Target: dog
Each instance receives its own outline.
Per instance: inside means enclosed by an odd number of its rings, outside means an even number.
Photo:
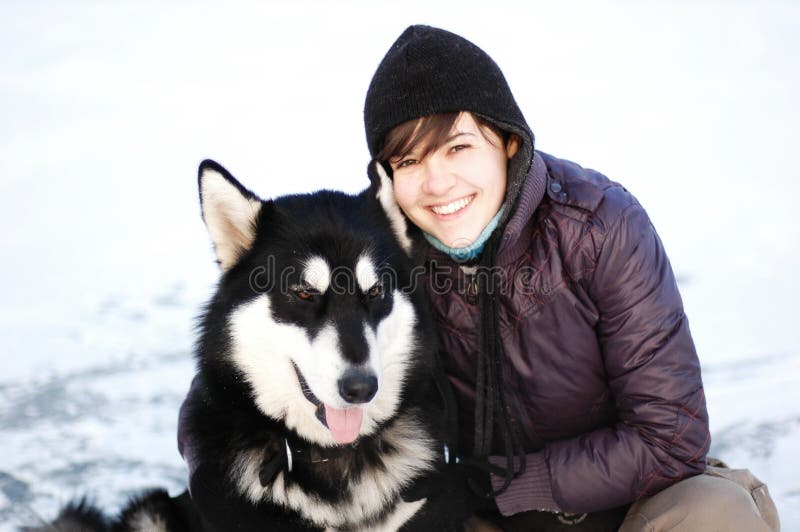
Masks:
[[[447,467],[454,461],[447,443],[448,395],[437,353],[436,334],[428,314],[419,269],[414,266],[409,225],[393,199],[392,182],[379,164],[370,167],[371,186],[357,195],[326,191],[261,200],[214,160],[201,163],[198,178],[201,210],[222,273],[217,288],[198,320],[197,373],[180,415],[180,446],[190,470],[189,490],[176,498],[159,489],[139,495],[112,521],[84,502],[68,505],[51,526],[57,530],[193,531],[264,530],[457,530],[470,513],[460,480],[445,483]],[[419,486],[434,486],[419,496]]]

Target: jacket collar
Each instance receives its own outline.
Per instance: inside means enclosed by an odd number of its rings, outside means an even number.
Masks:
[[[540,154],[535,151],[529,171],[524,181],[514,209],[504,230],[497,258],[499,264],[513,262],[527,248],[529,239],[524,237],[530,233],[530,220],[543,198],[547,184],[547,169],[544,161]]]

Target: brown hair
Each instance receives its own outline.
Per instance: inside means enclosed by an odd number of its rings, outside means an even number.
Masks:
[[[419,157],[421,159],[442,146],[451,133],[453,127],[464,111],[438,113],[407,121],[396,126],[387,133],[383,145],[377,155],[377,161],[390,161],[394,159],[402,159],[422,143],[422,152]],[[501,129],[491,122],[477,115],[471,114],[486,140],[493,143],[491,138],[487,135],[486,130],[491,131],[502,139],[503,146],[507,145],[512,134]]]

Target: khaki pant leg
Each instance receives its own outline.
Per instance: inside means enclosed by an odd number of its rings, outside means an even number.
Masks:
[[[720,531],[777,532],[780,528],[777,511],[764,484],[757,479],[747,470],[733,470],[726,468],[708,467],[706,473],[683,480],[648,498],[638,501],[631,506],[619,532],[701,531],[706,532]]]

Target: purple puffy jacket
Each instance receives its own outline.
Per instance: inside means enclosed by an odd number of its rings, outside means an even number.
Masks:
[[[710,438],[700,367],[671,267],[661,242],[642,206],[622,186],[593,171],[537,151],[506,230],[496,262],[503,277],[498,303],[504,352],[504,392],[527,452],[527,469],[496,502],[504,515],[535,509],[584,513],[621,506],[703,471]],[[428,277],[434,316],[442,336],[447,368],[459,404],[462,450],[472,447],[476,357],[479,347],[480,312],[470,291],[474,277],[434,249],[429,254],[438,266]],[[492,457],[502,465],[506,458]],[[497,489],[501,479],[492,478]]]

